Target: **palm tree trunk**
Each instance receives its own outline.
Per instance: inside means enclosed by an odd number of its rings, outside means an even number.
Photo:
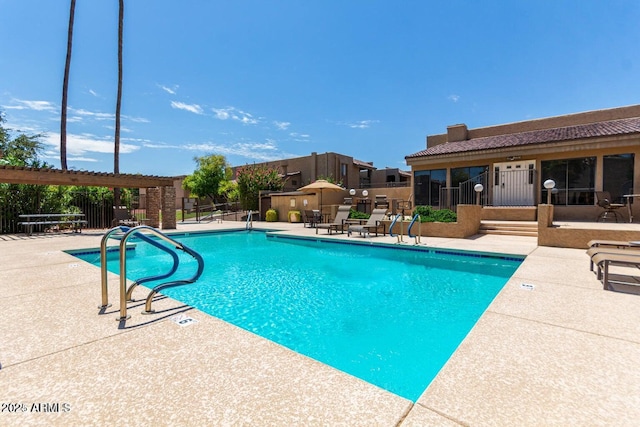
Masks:
[[[115,120],[115,134],[114,157],[114,174],[119,174],[119,162],[120,140],[120,129],[122,88],[123,74],[122,58],[123,46],[123,35],[124,13],[124,0],[119,0],[119,11],[118,34],[118,83],[116,107]],[[114,200],[115,206],[120,206],[120,188],[114,188]]]
[[[63,85],[61,112],[60,152],[61,170],[67,170],[67,152],[66,135],[67,113],[67,97],[69,76],[72,50],[72,44],[75,6],[76,0],[71,0],[70,5],[70,9],[68,31],[67,49]]]

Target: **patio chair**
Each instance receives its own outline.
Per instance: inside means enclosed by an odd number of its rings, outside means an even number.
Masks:
[[[348,228],[348,236],[350,236],[353,232],[357,232],[365,237],[370,236],[370,232],[373,230],[377,237],[379,228],[382,226],[383,237],[386,234],[385,227],[383,220],[386,216],[387,212],[386,208],[373,209],[370,217],[365,224],[359,225],[350,225]]]
[[[316,225],[320,222],[319,219],[319,215],[316,214],[316,211],[310,210],[305,210],[302,212],[303,216],[303,221],[304,227],[308,227],[311,228],[316,227]]]
[[[609,214],[613,214],[617,224],[618,220],[618,213],[615,211],[618,209],[625,206],[624,204],[616,203],[611,203],[611,197],[609,191],[597,191],[596,194],[597,201],[597,205],[603,208],[605,210],[598,215],[597,221],[603,220],[603,222],[608,218]]]
[[[126,206],[114,207],[114,212],[112,224],[113,227],[121,225],[132,227],[134,227],[141,224],[130,212]]]
[[[346,205],[342,205],[338,207],[336,215],[332,223],[316,223],[316,234],[318,234],[318,229],[323,228],[328,230],[328,234],[331,234],[332,230],[338,231],[338,227],[343,234],[344,232],[344,227],[347,222],[349,216],[350,210],[350,206]]]

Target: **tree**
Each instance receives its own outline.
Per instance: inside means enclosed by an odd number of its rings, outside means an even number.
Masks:
[[[241,206],[246,210],[257,210],[259,207],[259,194],[261,190],[281,191],[284,187],[284,182],[277,168],[273,168],[262,165],[248,165],[237,169],[237,175],[238,189]]]
[[[67,94],[71,60],[73,31],[75,7],[76,0],[71,0],[70,7],[70,11],[68,28],[67,49],[64,74],[61,111],[61,121],[60,144],[60,152],[61,170],[67,170],[67,153],[66,136],[67,114]]]
[[[183,181],[182,187],[197,197],[208,197],[215,202],[220,193],[221,186],[225,181],[229,181],[231,177],[231,169],[223,155],[208,155],[210,156],[195,157],[194,161],[199,165],[193,174],[187,176]]]
[[[41,134],[32,135],[20,134],[16,137],[12,139],[10,134],[10,130],[3,127],[4,119],[0,113],[0,164],[6,164],[14,166],[43,167],[50,166],[38,160],[38,156],[43,149],[43,145],[40,141]]]
[[[16,231],[20,213],[38,212],[42,209],[54,209],[58,211],[64,200],[63,196],[65,191],[62,187],[42,185],[0,183],[0,206],[2,210],[0,217],[0,233]],[[11,131],[3,126],[4,119],[0,113],[0,163],[12,166],[39,167],[50,167],[45,162],[41,162],[38,158],[39,153],[43,150],[43,145],[40,141],[40,135],[30,135],[22,134],[12,137]]]
[[[115,121],[114,155],[114,174],[119,174],[119,162],[121,119],[121,106],[122,92],[123,70],[122,62],[123,42],[124,9],[124,0],[119,0],[118,42],[118,82],[116,106]],[[116,206],[120,206],[120,188],[114,188],[114,202]]]

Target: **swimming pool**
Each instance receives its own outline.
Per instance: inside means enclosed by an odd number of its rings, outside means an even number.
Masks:
[[[204,255],[206,271],[197,283],[163,290],[166,295],[413,401],[417,400],[521,262],[523,257],[500,256],[409,247],[384,247],[339,243],[329,240],[295,238],[255,231],[178,234],[171,236]],[[135,250],[128,251],[127,270],[129,278],[134,279],[166,270],[157,268],[170,262],[169,256],[148,244],[137,242]],[[196,267],[194,260],[180,254],[185,272],[176,274],[190,275]],[[76,255],[89,262],[100,265],[95,251]],[[110,257],[108,269],[117,273],[119,268],[117,257]]]

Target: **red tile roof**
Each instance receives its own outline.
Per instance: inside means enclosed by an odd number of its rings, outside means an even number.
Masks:
[[[474,151],[515,147],[521,146],[574,140],[597,137],[634,134],[640,132],[640,117],[630,118],[564,127],[485,137],[447,143],[437,145],[407,156],[405,158],[412,158],[451,154]]]

